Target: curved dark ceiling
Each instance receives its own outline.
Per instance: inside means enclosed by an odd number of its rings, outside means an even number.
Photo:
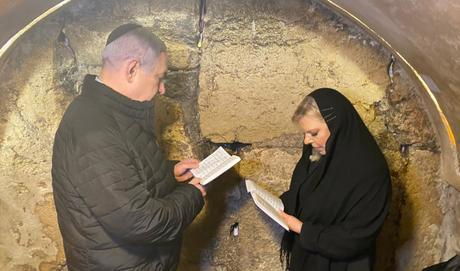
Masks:
[[[414,78],[420,83],[422,91],[421,95],[424,100],[437,131],[441,142],[443,165],[443,176],[445,180],[460,190],[460,176],[458,164],[460,150],[459,146],[460,130],[460,2],[456,0],[408,0],[404,1],[392,0],[318,0],[332,9],[348,18],[372,35],[391,51]],[[15,41],[21,30],[25,31],[33,25],[32,21],[40,16],[45,16],[49,12],[70,1],[49,0],[45,1],[29,0],[0,0],[0,59]]]
[[[0,46],[2,46],[14,35],[32,21],[39,16],[49,9],[62,1],[56,0],[39,1],[33,0],[0,0]]]

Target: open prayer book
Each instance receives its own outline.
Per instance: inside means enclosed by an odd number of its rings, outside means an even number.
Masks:
[[[220,146],[218,149],[199,163],[199,167],[191,170],[192,174],[196,177],[201,179],[201,185],[205,185],[213,180],[235,165],[241,160],[238,156],[229,154]]]
[[[247,190],[251,195],[256,205],[271,218],[280,225],[284,228],[289,231],[289,227],[279,213],[279,210],[284,210],[284,205],[280,199],[261,187],[254,182],[250,180],[246,180],[246,186]]]

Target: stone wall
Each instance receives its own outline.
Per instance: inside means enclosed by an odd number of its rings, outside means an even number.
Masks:
[[[108,33],[119,24],[134,21],[149,27],[166,41],[170,57],[167,94],[155,100],[155,112],[158,135],[167,157],[176,160],[196,156],[202,158],[220,143],[247,143],[246,147],[233,144],[242,160],[238,165],[208,186],[207,205],[185,234],[180,270],[281,270],[278,251],[282,230],[255,207],[245,190],[243,178],[253,179],[275,194],[280,194],[288,188],[292,170],[300,155],[302,136],[289,120],[297,104],[312,89],[325,86],[341,90],[353,103],[385,153],[391,169],[393,184],[392,209],[379,239],[377,270],[417,270],[453,255],[460,234],[455,226],[455,218],[460,206],[458,192],[439,179],[440,150],[429,120],[417,95],[419,90],[396,63],[395,83],[391,84],[386,71],[390,55],[374,41],[343,19],[314,3],[297,0],[284,1],[240,0],[208,1],[204,44],[200,50],[196,46],[198,11],[198,1],[97,1],[82,0],[73,2],[41,23],[24,37],[1,64],[0,107],[0,206],[0,270],[65,270],[65,259],[53,205],[50,172],[53,136],[65,108],[79,92],[82,78],[87,73],[97,73],[100,66],[99,55]],[[231,236],[228,230],[234,222],[239,222],[239,236]],[[62,35],[66,36],[70,45],[62,43]]]
[[[57,227],[51,188],[50,167],[54,132],[65,107],[69,100],[53,83],[55,70],[53,63],[53,42],[54,38],[50,31],[41,33],[32,32],[25,37],[25,42],[15,49],[8,60],[2,67],[0,93],[0,113],[2,120],[0,126],[0,184],[2,188],[0,192],[0,208],[2,218],[0,222],[0,270],[58,270],[65,264],[62,244],[60,234]]]

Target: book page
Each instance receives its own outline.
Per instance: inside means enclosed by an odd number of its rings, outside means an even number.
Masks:
[[[204,185],[210,182],[232,167],[241,160],[238,156],[228,154],[221,146],[218,149],[199,163],[199,167],[191,170],[191,171],[194,176],[202,179],[200,183]]]
[[[258,207],[272,219],[284,228],[289,231],[289,227],[288,226],[280,214],[278,209],[277,209],[272,205],[263,199],[256,193],[255,194],[251,194],[253,198],[254,201]]]
[[[289,230],[288,226],[284,221],[279,212],[279,210],[284,210],[284,206],[281,200],[277,197],[261,187],[254,182],[250,180],[246,180],[246,186],[247,190],[251,195],[256,205],[263,211],[271,218],[280,225],[287,230]]]

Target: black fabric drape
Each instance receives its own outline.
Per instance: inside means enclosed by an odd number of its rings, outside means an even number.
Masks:
[[[429,267],[424,268],[423,271],[460,271],[460,256],[458,255],[456,255],[449,260],[445,262],[440,263]]]
[[[348,99],[336,90],[324,88],[316,90],[310,94],[315,100],[331,133],[326,145],[326,154],[313,164],[309,160],[312,150],[311,145],[304,145],[302,156],[294,170],[289,190],[281,196],[287,213],[300,219],[303,223],[301,234],[286,232],[281,246],[282,260],[287,253],[289,270],[329,270],[333,271],[348,270],[356,270],[363,271],[372,269],[375,241],[389,208],[391,185],[388,167],[384,157],[373,137]]]

